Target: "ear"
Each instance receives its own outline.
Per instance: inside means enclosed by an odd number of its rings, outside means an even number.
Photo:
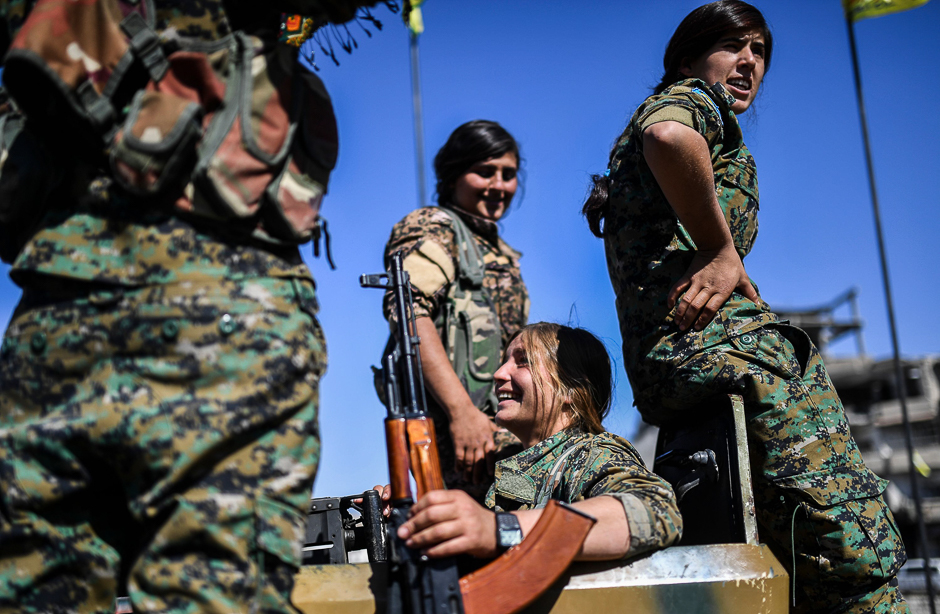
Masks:
[[[693,75],[691,64],[691,60],[684,58],[680,64],[678,70],[679,74],[687,78],[691,78]]]

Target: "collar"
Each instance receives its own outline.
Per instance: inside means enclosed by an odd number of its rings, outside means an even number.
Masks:
[[[451,204],[440,205],[459,216],[473,233],[479,236],[498,249],[500,246],[498,226],[496,222],[468,212]]]
[[[670,88],[679,86],[702,92],[713,102],[719,106],[729,110],[736,100],[720,82],[710,85],[700,79],[694,78],[689,78],[677,82],[670,86]]]
[[[538,465],[544,465],[539,469],[547,473],[556,460],[571,447],[579,444],[586,435],[576,426],[563,430],[549,438],[507,459],[496,463],[493,488],[491,492],[497,493],[501,496],[525,504],[535,504],[539,486],[529,474]]]

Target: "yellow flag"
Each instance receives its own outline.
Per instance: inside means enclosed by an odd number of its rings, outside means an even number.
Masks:
[[[407,15],[406,24],[413,36],[417,36],[423,33],[424,27],[422,12],[420,6],[423,4],[424,0],[411,0],[410,4],[411,8]]]
[[[880,16],[915,8],[926,4],[929,0],[841,0],[847,19],[854,22],[862,19]]]

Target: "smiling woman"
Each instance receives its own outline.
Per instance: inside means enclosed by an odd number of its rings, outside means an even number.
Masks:
[[[566,502],[597,519],[577,558],[581,560],[604,560],[624,558],[670,545],[679,540],[682,523],[671,487],[647,469],[631,443],[603,429],[601,423],[610,408],[612,389],[610,360],[602,343],[589,331],[548,323],[526,326],[510,342],[503,365],[495,372],[496,384],[500,399],[496,422],[518,436],[527,449],[496,464],[495,481],[489,490],[483,508],[462,491],[433,491],[424,496],[412,509],[412,516],[398,531],[409,547],[420,549],[432,557],[468,554],[491,558],[513,543],[520,529],[523,537],[534,527],[549,499]],[[389,499],[387,487],[382,496]]]
[[[519,440],[493,422],[497,404],[492,378],[509,337],[527,323],[528,294],[517,263],[521,255],[500,239],[496,223],[505,215],[518,188],[519,146],[509,133],[494,121],[476,120],[458,126],[435,157],[439,206],[416,209],[394,226],[386,248],[386,268],[394,252],[404,252],[403,266],[411,278],[429,410],[434,419],[444,479],[449,488],[462,488],[481,501],[492,479],[493,463],[520,450]],[[390,292],[385,300],[385,316],[390,320],[395,315]]]

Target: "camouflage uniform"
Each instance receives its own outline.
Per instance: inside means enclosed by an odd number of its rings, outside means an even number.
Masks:
[[[741,129],[729,106],[734,100],[719,84],[710,88],[699,80],[685,80],[644,101],[610,154],[610,211],[605,220],[605,242],[609,272],[617,297],[625,363],[638,408],[646,421],[659,424],[682,419],[686,411],[714,394],[735,393],[744,396],[761,540],[768,542],[788,569],[796,553],[796,612],[907,612],[893,579],[906,557],[895,523],[881,496],[887,484],[866,468],[848,428],[841,403],[814,346],[803,331],[780,322],[764,301],[752,302],[735,292],[702,331],[680,331],[666,301],[669,290],[687,270],[695,252],[695,244],[668,203],[643,157],[641,134],[646,127],[661,121],[677,121],[702,133],[711,150],[717,195],[739,255],[744,258],[752,247],[757,233],[758,190],[755,164],[742,139]]]
[[[107,176],[92,181],[87,192],[57,201],[17,258],[10,274],[24,293],[3,339],[0,369],[0,612],[113,612],[115,594],[130,594],[135,612],[287,612],[305,526],[305,509],[319,457],[318,383],[326,367],[325,343],[318,321],[314,281],[296,247],[277,247],[223,234],[225,229],[185,220],[109,192]],[[232,31],[221,0],[157,0],[159,29],[168,35],[212,40]],[[34,2],[0,0],[0,24],[11,38]],[[279,9],[347,10],[356,3],[325,0],[258,9],[273,17],[271,32],[276,32]]]
[[[550,498],[569,503],[605,495],[618,499],[623,505],[630,531],[630,546],[627,556],[633,556],[649,550],[663,548],[677,542],[681,534],[682,524],[674,492],[666,482],[648,470],[633,446],[626,440],[607,431],[594,436],[573,428],[564,430],[512,457],[497,463],[494,482],[486,497],[486,506],[497,511],[512,511],[543,508]]]
[[[442,314],[449,290],[459,272],[459,251],[451,218],[438,207],[427,207],[414,210],[393,227],[385,252],[386,268],[393,253],[404,251],[404,268],[410,273],[413,289],[416,317],[429,317],[435,321],[443,341],[447,336],[442,327]],[[455,208],[447,208],[451,213],[459,216],[468,227],[484,262],[483,286],[489,294],[500,323],[501,348],[506,348],[512,335],[526,324],[529,310],[529,297],[518,264],[521,254],[510,247],[499,237],[496,223]],[[446,414],[428,392],[428,409],[434,419],[438,446],[445,482],[449,488],[460,488],[481,501],[490,483],[474,485],[455,470],[455,453]],[[521,443],[508,431],[502,429],[494,434],[497,459],[505,458],[522,450]],[[394,328],[394,307],[390,292],[384,301],[384,314]],[[492,421],[495,408],[487,408],[487,413]]]

